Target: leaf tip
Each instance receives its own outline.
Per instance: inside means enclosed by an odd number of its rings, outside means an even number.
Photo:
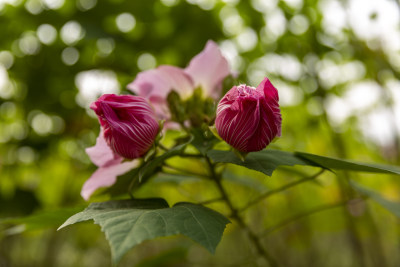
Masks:
[[[56,229],[56,231],[58,231],[62,229],[67,226],[66,222],[65,221],[63,224]]]

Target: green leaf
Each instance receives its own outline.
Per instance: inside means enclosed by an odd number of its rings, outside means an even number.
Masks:
[[[377,192],[360,185],[354,181],[350,181],[350,184],[354,189],[362,194],[367,196],[378,203],[383,207],[392,213],[399,218],[400,218],[400,203],[391,201],[383,197],[378,193]]]
[[[74,215],[67,220],[59,229],[75,223],[88,220],[93,219],[95,223],[100,225],[102,230],[105,234],[111,248],[113,262],[117,263],[128,250],[146,240],[167,236],[182,234],[188,237],[202,245],[212,253],[214,253],[217,245],[229,220],[222,215],[214,211],[203,206],[189,203],[179,203],[170,208],[164,199],[137,199],[135,200],[125,200],[111,201],[99,203],[93,203],[83,211]]]
[[[247,155],[244,161],[243,161],[236,156],[234,152],[230,151],[214,150],[210,150],[207,154],[214,162],[223,163],[230,163],[248,168],[257,171],[261,172],[269,176],[271,176],[274,170],[278,167],[284,165],[290,166],[297,165],[309,165],[316,166],[311,163],[296,156],[292,153],[283,151],[268,149],[270,150],[264,150],[257,152],[252,152]]]
[[[290,166],[299,165],[319,167],[327,169],[331,169],[355,171],[383,173],[400,174],[400,167],[379,164],[363,163],[315,155],[307,153],[299,152],[294,153],[276,150],[269,149],[250,153],[249,153],[243,162],[232,151],[210,150],[207,154],[214,162],[221,163],[230,163],[245,167],[253,170],[261,172],[269,176],[271,176],[275,169],[280,166]]]
[[[400,168],[395,166],[379,164],[363,163],[346,160],[339,159],[326,157],[307,153],[299,152],[295,152],[295,155],[300,158],[310,161],[316,164],[329,169],[333,169],[355,171],[368,172],[383,173],[400,174]]]

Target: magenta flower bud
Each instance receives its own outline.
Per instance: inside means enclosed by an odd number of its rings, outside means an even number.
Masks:
[[[227,92],[218,105],[215,126],[220,137],[237,150],[245,153],[264,149],[276,136],[280,136],[281,132],[281,122],[282,120],[278,102],[279,99],[277,90],[266,77],[256,88],[244,85],[235,86]]]
[[[91,104],[90,108],[94,110],[98,117],[104,133],[104,137],[109,147],[117,154],[125,158],[132,159],[143,156],[151,147],[159,131],[159,125],[156,119],[154,111],[145,99],[139,96],[125,95],[104,94],[95,102]]]

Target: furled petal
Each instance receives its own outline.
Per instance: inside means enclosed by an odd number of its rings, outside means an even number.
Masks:
[[[222,139],[223,139],[232,146],[241,151],[247,151],[247,146],[248,142],[257,128],[260,120],[260,117],[258,101],[257,99],[240,99],[234,102],[233,102],[231,106],[225,109],[218,113],[219,114],[216,119],[216,125],[218,132]]]
[[[276,123],[275,118],[270,107],[266,105],[264,100],[260,99],[260,106],[264,106],[259,109],[260,116],[260,120],[257,129],[253,132],[252,136],[248,140],[246,147],[246,151],[257,151],[261,150],[267,146],[277,135],[278,131],[280,132],[280,126],[276,128]]]
[[[279,99],[277,90],[273,86],[267,78],[256,88],[244,85],[235,86],[227,92],[218,104],[215,125],[220,136],[230,145],[240,151],[245,152],[259,151],[266,147],[275,137],[280,135],[281,131],[281,116],[278,101]]]
[[[147,102],[145,98],[138,96],[105,94],[90,106],[98,116],[100,122],[104,132],[104,138],[111,149],[122,157],[132,159],[140,157],[148,151],[154,142],[159,129],[159,125],[157,121],[153,110]]]
[[[116,182],[117,176],[121,175],[138,166],[139,164],[139,160],[135,160],[121,163],[120,159],[109,162],[107,165],[98,168],[92,175],[84,184],[81,191],[81,196],[87,201],[93,193],[98,189],[104,187],[108,187],[112,185]]]
[[[119,155],[115,154],[112,150],[107,144],[105,139],[104,138],[103,131],[104,130],[100,129],[100,132],[98,137],[97,137],[95,146],[86,149],[86,152],[91,160],[95,165],[99,167],[104,166],[109,162],[117,160],[122,161],[122,159]]]
[[[227,61],[222,55],[216,43],[212,41],[208,41],[204,50],[193,58],[188,66],[184,71],[191,76],[194,81],[195,87],[201,86],[205,95],[210,96],[216,99],[220,98],[221,86],[222,82],[224,78],[228,76],[230,72],[229,66]]]
[[[280,110],[279,105],[279,97],[277,89],[274,87],[268,78],[266,78],[257,86],[256,90],[260,92],[263,92],[265,97],[264,96],[265,101],[263,102],[262,102],[264,106],[264,111],[268,112],[268,116],[269,123],[275,126],[277,136],[281,136],[281,127],[282,119]],[[265,111],[267,110],[270,112]]]

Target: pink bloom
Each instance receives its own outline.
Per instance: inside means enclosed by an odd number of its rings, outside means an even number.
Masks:
[[[86,151],[93,163],[99,167],[92,175],[84,184],[82,188],[81,193],[82,197],[86,200],[99,188],[111,186],[116,182],[117,176],[121,175],[134,168],[140,164],[138,160],[123,162],[123,158],[115,154],[107,144],[105,140],[103,135],[103,131],[101,130],[95,146],[86,149]]]
[[[225,141],[233,147],[242,152],[248,152],[263,150],[276,136],[280,136],[281,132],[281,116],[278,101],[279,99],[277,90],[266,77],[256,88],[244,85],[235,86],[227,92],[218,105],[215,125],[218,133]]]
[[[141,97],[129,95],[122,95],[118,96],[113,94],[105,94],[99,98],[96,102],[92,103],[91,107],[97,115],[100,123],[104,132],[104,137],[107,143],[116,154],[128,159],[133,159],[143,156],[151,147],[158,133],[159,125],[155,117],[155,113],[145,99]]]
[[[202,88],[204,96],[208,96],[215,99],[219,99],[222,87],[222,82],[230,73],[228,62],[222,55],[216,43],[212,41],[208,41],[204,50],[193,58],[188,66],[184,69],[172,66],[164,65],[158,67],[158,68],[142,72],[137,75],[135,80],[126,87],[136,94],[144,97],[150,101],[155,108],[157,116],[162,119],[169,119],[170,116],[166,99],[170,91],[174,90],[180,94],[181,98],[185,99],[191,96],[194,89],[198,87]]]

